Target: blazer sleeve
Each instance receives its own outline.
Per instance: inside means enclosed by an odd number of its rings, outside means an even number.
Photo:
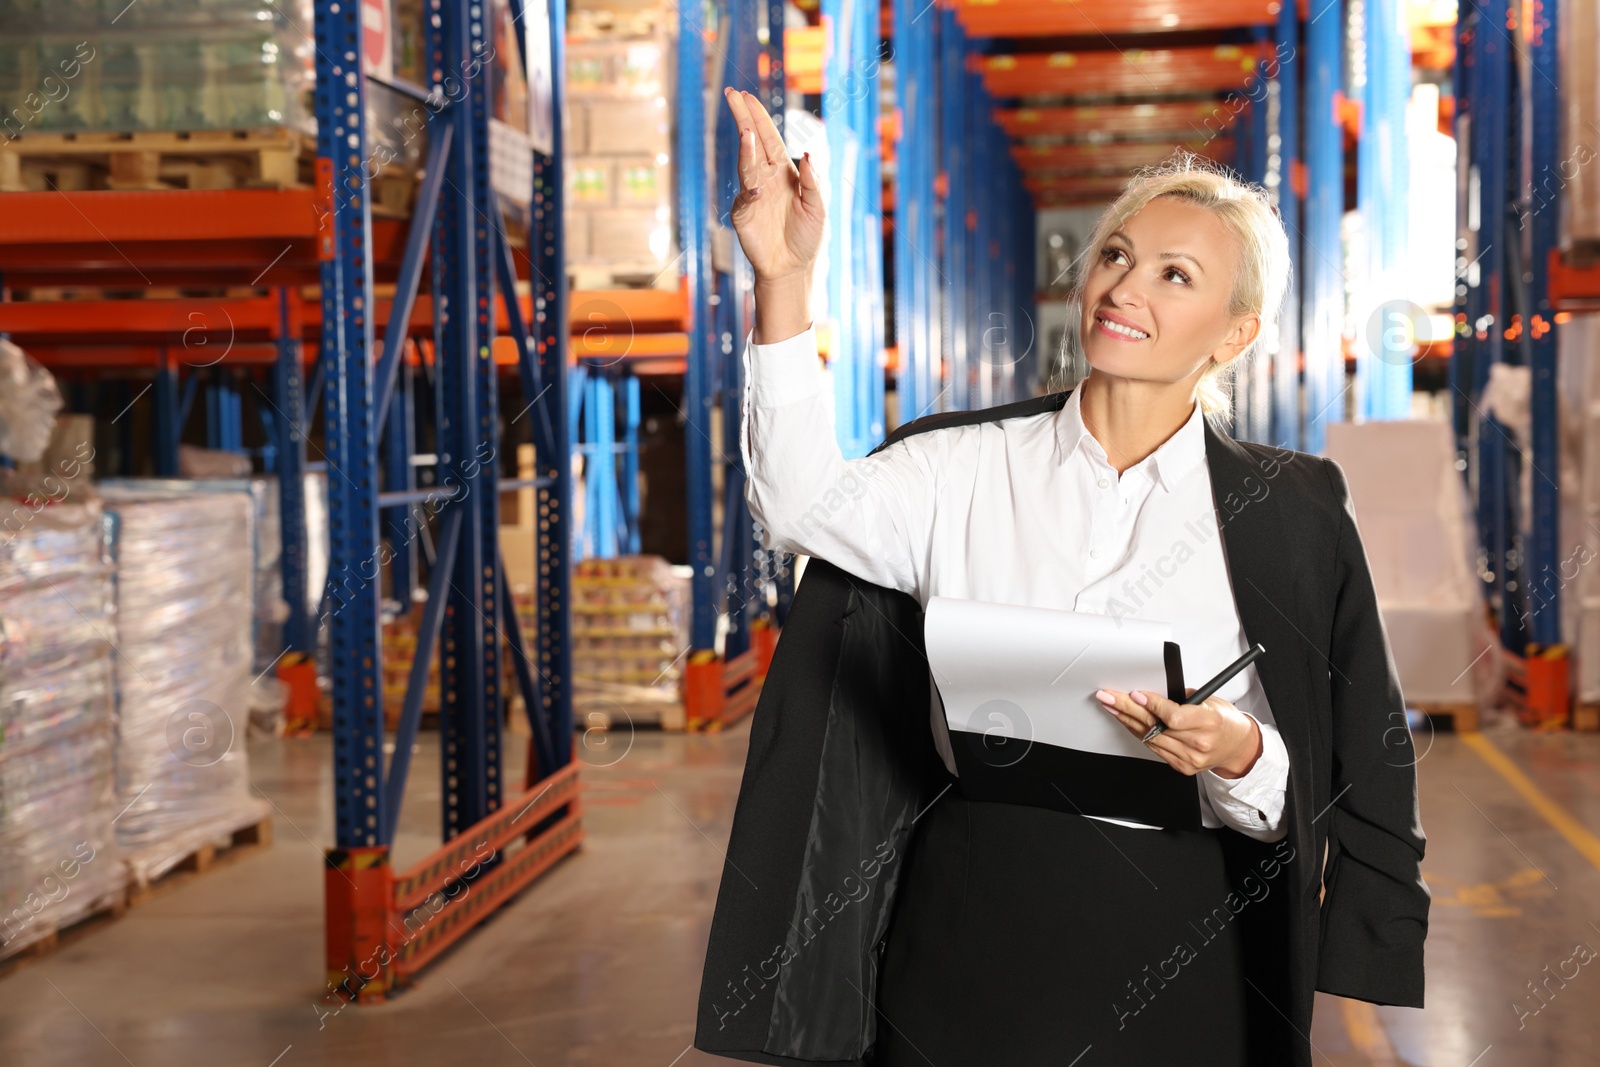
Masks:
[[[1318,990],[1380,1004],[1423,1007],[1423,959],[1430,895],[1419,869],[1426,843],[1420,820],[1414,747],[1406,723],[1404,700],[1345,474],[1335,460],[1323,459],[1337,507],[1336,590],[1330,646],[1330,682],[1332,698],[1332,750],[1327,861],[1320,918]]]

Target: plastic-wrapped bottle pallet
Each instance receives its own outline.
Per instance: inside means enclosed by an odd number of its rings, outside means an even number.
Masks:
[[[110,571],[104,556],[99,505],[93,502],[66,502],[37,507],[0,499],[0,666],[0,957],[9,956],[94,911],[121,905],[127,878],[114,846],[112,612]]]
[[[0,0],[0,102],[11,122],[32,130],[86,130],[111,131],[236,129],[284,125],[310,130],[315,47],[308,36],[313,18],[309,0],[280,5],[255,0],[140,0],[119,13],[116,5],[82,1]]]
[[[576,565],[572,585],[572,648],[575,719],[580,726],[656,723],[667,729],[683,729],[684,713],[681,685],[683,654],[688,644],[689,580],[660,556],[641,555],[585,560]]]
[[[245,739],[252,668],[252,504],[247,493],[171,492],[105,487],[108,539],[115,568],[115,593],[118,618],[116,780],[119,806],[126,806],[117,823],[118,842],[127,852],[133,878],[141,885],[161,875],[210,841],[267,818],[271,806],[250,794]]]

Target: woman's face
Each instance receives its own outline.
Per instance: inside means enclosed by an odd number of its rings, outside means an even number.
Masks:
[[[1239,257],[1239,243],[1214,213],[1199,205],[1169,197],[1157,197],[1129,219],[1090,255],[1079,334],[1088,363],[1095,371],[1119,377],[1173,383],[1200,376],[1214,356],[1224,363],[1246,348],[1259,328],[1259,318],[1253,314],[1234,319],[1227,313]]]

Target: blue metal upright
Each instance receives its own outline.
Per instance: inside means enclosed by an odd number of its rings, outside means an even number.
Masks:
[[[885,426],[882,357],[881,181],[879,175],[878,94],[879,40],[878,8],[851,0],[822,0],[821,12],[832,36],[825,49],[822,117],[827,138],[831,201],[826,242],[828,316],[832,326],[830,361],[835,402],[835,433],[846,458],[863,456],[883,438]]]
[[[674,157],[677,172],[679,232],[685,293],[689,311],[687,360],[683,386],[684,438],[692,605],[690,639],[692,649],[709,650],[715,646],[719,603],[713,537],[711,488],[712,468],[711,409],[715,384],[712,375],[716,354],[711,297],[714,293],[708,235],[710,192],[704,161],[707,132],[702,73],[705,67],[705,7],[699,3],[679,4],[677,55],[677,125]]]
[[[945,187],[942,220],[943,243],[941,261],[944,265],[940,306],[947,398],[940,410],[964,410],[972,408],[969,345],[971,317],[967,268],[968,156],[965,63],[965,35],[952,9],[942,7],[938,10],[940,162]]]
[[[1410,272],[1406,270],[1409,175],[1406,123],[1411,89],[1411,60],[1409,42],[1405,36],[1397,0],[1365,0],[1364,38],[1365,47],[1364,81],[1357,87],[1362,106],[1361,150],[1358,155],[1357,194],[1366,254],[1361,273],[1366,298],[1361,305],[1372,309],[1406,295]],[[1369,337],[1374,331],[1361,322],[1356,347],[1355,408],[1364,419],[1408,419],[1411,413],[1412,371],[1410,337],[1401,348],[1386,343],[1396,332],[1387,328],[1376,331],[1385,343],[1375,351]]]
[[[894,221],[894,256],[896,341],[899,355],[896,387],[901,424],[938,409],[943,386],[939,371],[938,328],[933,303],[939,291],[940,274],[935,230],[937,151],[939,132],[936,124],[939,83],[936,72],[937,16],[928,19],[925,6],[910,0],[893,0],[893,34],[897,102],[901,117],[900,137],[896,149]]]
[[[1271,370],[1271,416],[1268,433],[1271,443],[1296,450],[1302,448],[1300,356],[1301,338],[1301,192],[1297,184],[1301,166],[1300,19],[1296,3],[1283,3],[1280,8],[1275,30],[1277,77],[1277,120],[1276,181],[1277,205],[1289,242],[1290,276],[1280,313],[1278,346],[1273,355]]]
[[[1304,226],[1303,285],[1301,290],[1306,408],[1301,448],[1315,454],[1325,447],[1325,423],[1343,420],[1346,387],[1342,341],[1344,310],[1344,278],[1340,224],[1344,211],[1343,131],[1338,112],[1343,70],[1345,12],[1344,0],[1326,0],[1306,26],[1306,91],[1305,108],[1307,189]]]
[[[746,474],[739,462],[730,462],[723,469],[722,520],[716,564],[720,576],[719,607],[727,616],[722,653],[725,662],[741,655],[751,647],[751,624],[767,612],[765,575],[756,567],[760,547],[746,497]],[[723,457],[740,457],[743,381],[743,341],[753,321],[753,271],[738,242],[733,240],[727,269],[715,269],[713,283],[716,291],[714,355],[721,401],[722,439],[718,446]],[[726,0],[724,13],[727,25],[718,77],[722,84],[760,97],[764,93],[760,77],[760,41],[761,0]],[[714,130],[715,153],[714,208],[719,224],[727,227],[738,186],[739,132],[728,107],[718,108]],[[782,102],[771,114],[781,134],[784,129]]]
[[[384,741],[378,602],[373,586],[379,559],[377,442],[373,430],[372,319],[371,206],[364,168],[368,157],[365,112],[366,86],[359,59],[362,52],[361,6],[320,0],[315,9],[319,180],[331,196],[332,251],[321,267],[322,327],[320,354],[329,386],[325,391],[330,533],[330,659],[333,687],[336,837],[339,847],[378,847],[391,840],[381,799]]]
[[[1449,372],[1458,447],[1465,458],[1477,443],[1466,469],[1476,486],[1477,518],[1483,557],[1479,565],[1487,599],[1499,616],[1502,643],[1520,648],[1513,600],[1518,595],[1514,578],[1508,574],[1515,524],[1509,513],[1514,501],[1508,474],[1507,430],[1494,416],[1482,414],[1481,399],[1493,365],[1503,360],[1506,324],[1504,284],[1510,169],[1521,154],[1512,150],[1509,119],[1512,53],[1504,31],[1508,0],[1462,0],[1458,25],[1457,80],[1457,138],[1467,179],[1458,224],[1461,273],[1457,288],[1457,332]]]
[[[1549,300],[1549,257],[1560,241],[1560,207],[1561,97],[1562,73],[1557,38],[1560,7],[1550,0],[1534,3],[1528,32],[1531,48],[1531,75],[1526,89],[1532,96],[1530,141],[1531,189],[1527,233],[1530,303],[1523,308],[1531,371],[1531,512],[1526,542],[1531,622],[1521,639],[1547,645],[1561,642],[1561,588],[1566,580],[1556,572],[1559,562],[1558,536],[1560,497],[1558,478],[1549,476],[1560,470],[1558,434],[1560,417],[1557,387],[1557,340],[1554,310]]]
[[[277,434],[275,453],[279,503],[282,574],[282,595],[288,610],[283,632],[286,654],[309,655],[315,651],[316,634],[308,606],[308,535],[305,518],[306,427],[302,357],[299,324],[291,314],[292,293],[280,288],[277,292],[280,314],[277,359],[273,368],[273,389],[278,415],[273,424]]]

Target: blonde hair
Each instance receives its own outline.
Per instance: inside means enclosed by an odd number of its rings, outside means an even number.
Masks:
[[[1156,197],[1173,197],[1211,210],[1238,240],[1241,252],[1229,307],[1230,318],[1255,313],[1261,316],[1261,327],[1252,343],[1235,359],[1221,365],[1214,363],[1201,376],[1195,393],[1205,414],[1232,418],[1231,385],[1238,368],[1256,350],[1276,322],[1292,269],[1287,234],[1265,187],[1238,178],[1216,163],[1187,151],[1180,151],[1162,162],[1139,169],[1128,179],[1117,199],[1103,212],[1083,249],[1070,296],[1078,314],[1065,334],[1069,344],[1079,344],[1083,297],[1090,266],[1110,235]]]

